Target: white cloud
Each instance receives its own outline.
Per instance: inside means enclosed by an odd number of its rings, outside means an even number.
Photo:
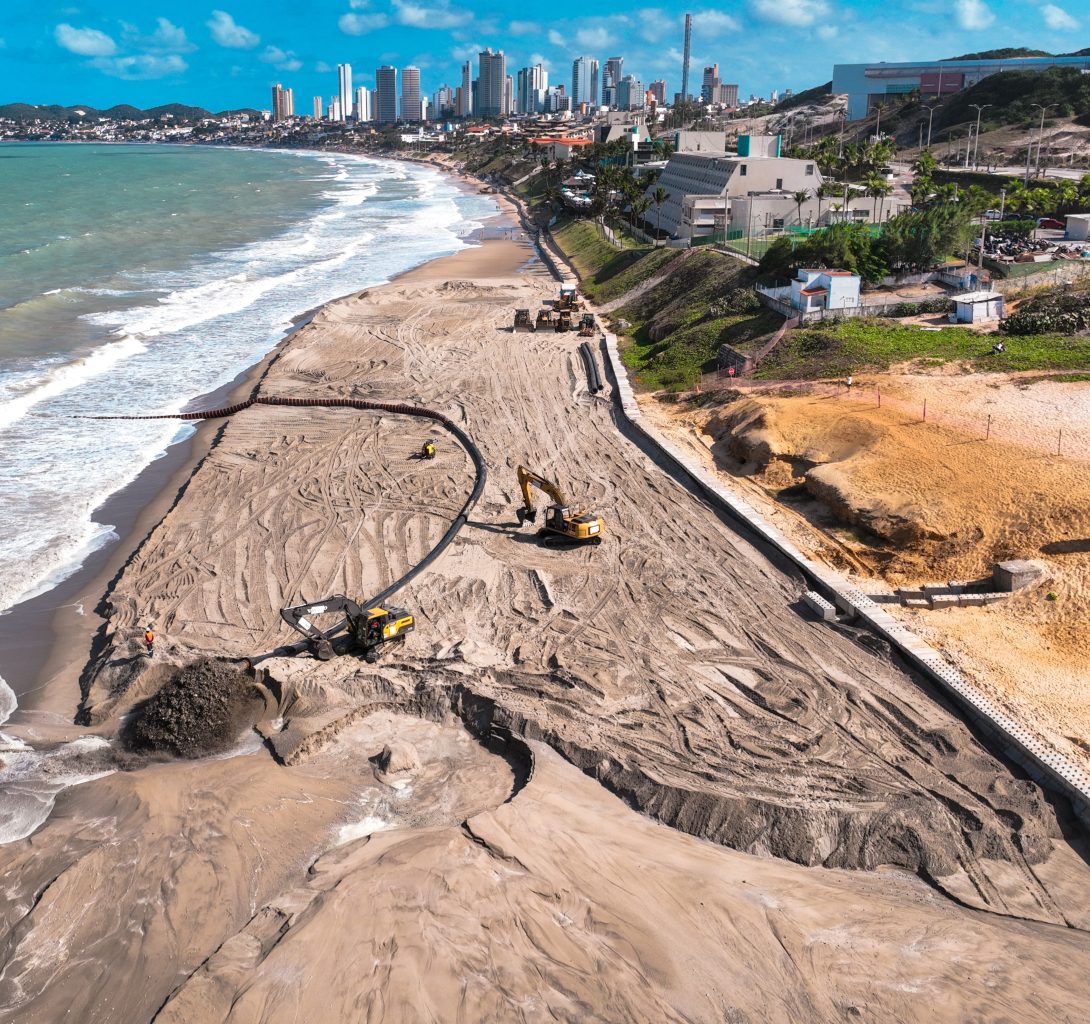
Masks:
[[[792,26],[808,26],[829,15],[830,9],[826,0],[750,0],[750,7],[755,16],[762,20]],[[961,2],[979,2],[979,0],[961,0]]]
[[[252,49],[260,43],[260,36],[246,28],[236,23],[230,14],[221,10],[213,10],[211,19],[206,23],[216,43],[226,48]]]
[[[190,52],[196,48],[188,39],[184,29],[171,23],[167,18],[161,17],[156,19],[157,26],[155,31],[147,41],[149,47],[168,52]]]
[[[958,23],[963,29],[970,30],[984,29],[992,24],[995,20],[995,16],[984,0],[955,0],[955,12]]]
[[[682,34],[682,20],[676,16],[672,17],[665,14],[659,9],[643,9],[636,12],[637,23],[640,36],[647,42],[661,45],[664,40]]]
[[[344,13],[338,20],[338,26],[341,32],[348,35],[357,36],[364,35],[372,31],[386,27],[389,23],[388,17],[383,13],[365,14]]]
[[[817,34],[821,39],[828,40],[834,39],[838,34],[838,28],[834,25],[823,25],[817,29]]]
[[[541,28],[539,24],[533,21],[513,20],[508,24],[508,29],[511,34],[517,36],[540,34]]]
[[[550,29],[548,33],[548,40],[552,45],[560,47],[567,45],[567,39],[562,33],[555,29]]]
[[[693,18],[694,28],[702,32],[715,35],[730,32],[736,32],[740,30],[740,24],[736,19],[725,13],[713,10],[696,13]]]
[[[349,7],[354,10],[360,10],[367,9],[370,5],[369,0],[349,0]]]
[[[58,45],[71,52],[82,56],[95,57],[104,57],[112,55],[117,52],[117,45],[111,37],[99,30],[88,28],[76,28],[64,22],[56,26],[54,36]]]
[[[530,56],[529,61],[530,66],[541,64],[546,71],[552,71],[552,65],[551,61],[540,53],[535,53]]]
[[[480,43],[468,43],[461,46],[452,48],[451,53],[452,57],[459,62],[463,62],[475,59],[484,48]]]
[[[274,65],[278,70],[290,72],[298,71],[303,65],[292,51],[285,51],[269,44],[259,58],[261,61]]]
[[[1044,5],[1041,10],[1046,24],[1049,28],[1057,31],[1068,30],[1076,30],[1079,26],[1079,22],[1064,10],[1056,5],[1050,3]]]
[[[102,57],[91,61],[92,66],[110,76],[132,81],[158,79],[183,73],[188,69],[188,65],[183,58],[175,54],[164,55],[143,54],[138,55],[115,57]]]
[[[314,71],[321,74],[331,73],[334,69],[327,61],[319,61],[315,64]]]
[[[472,13],[450,8],[445,0],[441,0],[433,6],[429,7],[411,0],[393,0],[393,5],[396,10],[396,20],[402,25],[419,28],[446,30],[464,26],[472,20]]]
[[[575,34],[575,41],[579,49],[588,50],[602,50],[614,47],[617,43],[614,37],[604,26],[592,26],[578,29]]]

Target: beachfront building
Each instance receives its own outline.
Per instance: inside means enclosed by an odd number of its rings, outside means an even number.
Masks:
[[[456,91],[456,114],[460,117],[467,117],[472,115],[474,111],[472,103],[473,91],[471,61],[465,61],[462,66],[461,75],[461,83]]]
[[[598,60],[588,56],[580,56],[573,61],[572,74],[572,86],[570,96],[573,106],[577,108],[581,104],[593,105],[597,103],[599,64]]]
[[[389,65],[384,65],[376,69],[375,75],[376,83],[373,117],[376,122],[382,124],[394,124],[397,120],[397,69]]]
[[[294,117],[293,100],[293,92],[292,88],[284,89],[279,82],[272,86],[272,104],[271,115],[273,121],[282,121]]]
[[[602,78],[602,105],[608,107],[614,107],[618,105],[617,98],[617,89],[623,76],[623,57],[610,57],[605,63]]]
[[[401,120],[408,122],[421,120],[421,106],[420,71],[418,67],[410,65],[403,68],[401,72]]]
[[[372,120],[371,99],[371,94],[368,88],[362,86],[355,89],[355,101],[353,109],[353,116],[357,123],[368,122]]]
[[[848,94],[847,117],[852,120],[865,118],[877,102],[885,102],[888,97],[903,97],[916,92],[926,99],[957,93],[994,74],[1012,70],[1042,71],[1052,67],[1071,67],[1085,72],[1090,71],[1090,53],[1079,56],[1010,58],[975,60],[947,60],[894,63],[879,62],[834,65],[831,91],[835,94]]]
[[[338,119],[346,122],[352,110],[352,71],[350,63],[338,64],[338,94],[340,115]]]
[[[840,310],[857,307],[860,303],[861,277],[844,270],[834,269],[798,269],[796,278],[791,282],[790,302],[794,308],[804,313],[820,310]]]
[[[474,111],[482,118],[503,116],[505,112],[504,96],[507,78],[505,56],[503,51],[494,52],[490,47],[479,53],[478,64],[477,95]]]
[[[313,96],[313,117],[316,122],[322,120],[323,114],[323,100],[321,96]]]

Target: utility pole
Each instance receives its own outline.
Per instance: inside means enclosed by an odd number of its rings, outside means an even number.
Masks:
[[[968,168],[969,164],[970,153],[972,148],[973,131],[973,127],[970,123],[968,134],[966,138],[966,147],[964,163],[965,168]]]
[[[1035,104],[1030,105],[1040,109],[1041,113],[1037,151],[1034,173],[1035,178],[1039,177],[1041,148],[1043,140],[1043,131],[1046,111],[1051,108],[1052,104],[1047,105]],[[1028,186],[1028,160],[1027,163],[1027,179],[1026,183]]]
[[[971,104],[969,105],[977,110],[976,131],[976,144],[974,148],[973,159],[973,166],[974,170],[978,168],[978,163],[977,159],[981,119],[982,110],[991,106],[991,104]]]
[[[928,119],[927,142],[927,148],[930,149],[931,145],[932,123],[933,114],[935,107],[928,107]]]

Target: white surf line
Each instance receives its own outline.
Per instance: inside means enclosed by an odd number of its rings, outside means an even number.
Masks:
[[[916,668],[948,694],[984,731],[997,738],[1006,755],[1043,786],[1065,795],[1084,824],[1090,827],[1090,775],[1026,726],[1011,717],[937,652],[838,573],[807,558],[786,536],[768,522],[744,499],[708,475],[704,467],[660,435],[655,427],[643,418],[618,352],[616,336],[607,332],[604,337],[607,360],[618,394],[620,408],[630,424],[694,482],[714,504],[737,517],[796,564],[809,579],[816,582],[845,614],[858,618],[895,647],[910,665]]]

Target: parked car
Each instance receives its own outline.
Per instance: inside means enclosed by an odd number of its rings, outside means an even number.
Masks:
[[[1058,230],[1066,230],[1066,223],[1055,218],[1043,217],[1038,219],[1037,223],[1039,228]]]
[[[1002,213],[998,210],[990,209],[984,212],[984,218],[991,221],[998,221],[1002,219]]]

